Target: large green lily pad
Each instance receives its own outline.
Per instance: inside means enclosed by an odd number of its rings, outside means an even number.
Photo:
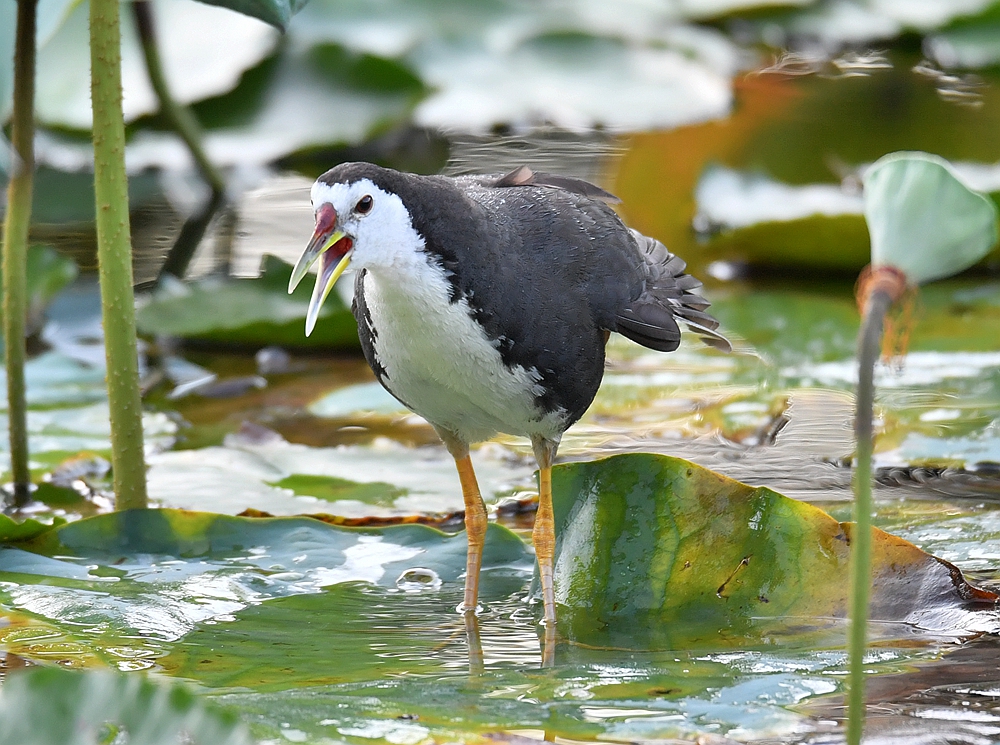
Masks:
[[[682,647],[695,643],[747,643],[779,625],[813,630],[847,614],[850,524],[839,523],[817,507],[790,499],[764,487],[752,488],[683,460],[647,454],[633,454],[553,470],[553,490],[558,536],[555,577],[557,601],[572,610],[568,623],[574,637],[591,641],[603,635]],[[909,542],[875,530],[871,618],[950,634],[979,633],[996,625],[979,611],[995,609],[998,597],[966,584],[957,568],[920,550]]]
[[[158,291],[137,313],[137,326],[139,333],[152,336],[165,335],[230,347],[256,348],[275,345],[291,348],[358,348],[356,324],[350,311],[335,293],[325,303],[314,333],[306,338],[304,331],[304,321],[311,291],[310,282],[301,283],[290,296],[287,291],[292,266],[272,256],[265,256],[260,277],[254,279],[210,278],[187,285],[172,285],[170,289]]]
[[[231,713],[221,711],[197,698],[189,688],[170,681],[123,675],[109,671],[68,671],[50,668],[17,673],[7,678],[0,694],[0,742],[4,745],[95,745],[99,743],[118,742],[123,735],[130,745],[250,745],[251,740],[245,726]]]
[[[308,742],[385,737],[394,742],[472,738],[501,729],[543,728],[570,738],[644,739],[689,736],[709,725],[751,738],[777,735],[803,726],[803,718],[786,708],[807,695],[835,692],[842,664],[837,631],[818,636],[801,632],[822,626],[841,585],[837,572],[825,571],[822,557],[803,561],[809,542],[841,548],[840,525],[814,508],[722,478],[681,461],[640,454],[556,467],[555,482],[560,532],[560,635],[573,643],[560,645],[554,671],[539,671],[538,606],[525,604],[534,559],[524,541],[495,524],[488,529],[479,621],[485,676],[469,674],[471,637],[455,608],[461,599],[466,546],[463,533],[451,536],[421,525],[349,529],[302,517],[255,519],[176,510],[134,511],[94,517],[46,530],[34,526],[0,550],[0,609],[10,624],[0,634],[0,647],[39,664],[158,671],[201,684],[221,702],[242,713],[257,738]],[[955,638],[994,628],[996,616],[951,601],[957,579],[923,569],[946,566],[898,540],[882,537],[897,559],[892,584],[921,571],[927,581],[905,601],[918,613],[898,638]],[[697,568],[678,584],[667,614],[646,612],[674,537],[702,531],[679,548]],[[935,645],[885,650],[873,665],[880,671],[900,671],[907,663],[937,654]],[[773,617],[759,618],[759,590],[750,585],[765,570]],[[593,575],[566,572],[586,557],[591,545]],[[735,578],[720,577],[730,557],[737,557]],[[614,591],[624,599],[620,614],[608,613]],[[695,610],[667,628],[665,620],[679,609]],[[713,608],[725,583],[726,609]],[[739,569],[747,545],[757,552]],[[594,621],[609,620],[610,630],[594,629]],[[635,648],[627,657],[608,646]]]

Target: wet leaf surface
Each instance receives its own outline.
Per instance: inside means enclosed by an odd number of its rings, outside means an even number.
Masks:
[[[102,349],[92,306],[58,297],[42,338],[53,347],[29,374],[37,477],[53,472],[20,530],[42,548],[49,520],[77,520],[79,547],[3,551],[1,644],[8,670],[28,660],[42,664],[160,671],[196,682],[251,723],[255,737],[271,742],[423,742],[552,737],[633,741],[715,736],[788,742],[833,737],[845,664],[839,626],[761,619],[762,631],[693,632],[699,646],[677,650],[687,633],[675,623],[634,630],[619,621],[600,633],[566,619],[578,640],[559,646],[556,670],[540,671],[536,606],[526,601],[532,560],[519,542],[518,559],[489,569],[480,618],[483,672],[470,663],[468,634],[460,616],[462,539],[430,531],[429,553],[452,546],[448,580],[411,558],[373,584],[381,560],[415,544],[389,541],[379,520],[435,520],[462,507],[454,466],[427,423],[397,408],[357,358],[295,354],[274,368],[237,354],[167,346],[165,363],[216,379],[173,400],[169,384],[154,389],[147,400],[163,452],[150,454],[153,494],[163,506],[223,512],[326,513],[333,523],[359,522],[371,542],[332,548],[320,522],[255,519],[246,539],[287,543],[287,552],[269,558],[267,545],[209,544],[210,521],[154,526],[163,554],[142,554],[123,544],[98,557],[89,547],[117,541],[115,523],[79,522],[79,517],[108,509],[106,473],[81,465],[105,447]],[[622,124],[661,116],[690,125],[617,140],[599,132],[579,153],[546,139],[541,147],[620,195],[629,223],[664,240],[703,277],[753,277],[709,288],[714,308],[740,353],[726,357],[686,344],[673,355],[656,355],[613,339],[604,384],[589,414],[568,432],[559,454],[568,461],[637,450],[684,456],[728,476],[816,502],[847,520],[855,315],[850,284],[819,273],[860,267],[868,247],[860,217],[809,217],[732,228],[709,209],[699,218],[698,187],[714,168],[781,190],[782,204],[816,185],[851,196],[858,166],[903,147],[937,152],[985,180],[976,189],[996,190],[996,70],[984,67],[977,80],[947,65],[947,42],[959,50],[961,29],[994,23],[989,13],[955,21],[956,5],[921,20],[913,3],[835,4],[747,11],[737,2],[667,6],[572,3],[566,8],[463,2],[440,3],[324,4],[315,0],[291,23],[286,42],[272,53],[252,44],[240,61],[216,89],[192,93],[212,157],[240,174],[292,151],[310,179],[340,157],[383,158],[383,142],[346,150],[323,147],[381,136],[396,143],[395,124],[441,116],[478,128],[488,121]],[[995,331],[1000,303],[996,281],[977,276],[925,291],[907,358],[881,370],[877,523],[995,587],[999,380]],[[992,723],[948,720],[968,713],[990,716],[997,658],[994,635],[960,643],[894,624],[870,655],[878,737],[914,733],[982,741]],[[262,189],[243,205],[232,266],[239,274],[255,274],[260,246],[294,259],[311,229],[307,178],[282,174],[282,190]],[[491,507],[534,490],[530,449],[514,438],[499,438],[472,453]],[[40,212],[78,228],[93,212],[87,176],[42,170]],[[922,60],[911,34],[885,51],[764,59],[788,40],[871,39],[952,22],[924,39]],[[132,125],[131,168],[185,163],[180,144],[145,116]],[[172,175],[152,170],[132,179],[134,204],[144,210],[182,193]],[[40,136],[41,161],[82,169],[90,154],[69,132]],[[452,154],[466,168],[489,162],[491,139]],[[989,56],[989,34],[953,54],[969,67]],[[285,347],[302,340],[301,323],[288,319]],[[733,79],[737,65],[760,63],[770,70]],[[719,571],[738,544],[717,539]],[[261,302],[219,310],[251,319]],[[248,347],[275,345],[271,330],[260,329]],[[699,125],[696,120],[731,106],[729,117]],[[773,544],[791,546],[797,534],[785,531]],[[160,252],[172,228],[154,230]],[[512,525],[526,538],[531,515]],[[593,76],[596,63],[616,74]],[[504,158],[532,156],[514,147]]]
[[[9,625],[0,637],[6,649],[35,662],[155,670],[197,683],[250,724],[255,737],[292,737],[305,743],[336,735],[360,742],[373,736],[414,743],[427,737],[465,739],[501,729],[542,728],[565,737],[627,739],[692,735],[706,727],[740,737],[778,736],[800,729],[807,720],[787,707],[819,694],[835,692],[846,661],[828,632],[822,645],[796,627],[774,631],[753,645],[734,648],[708,633],[699,641],[655,652],[572,643],[560,645],[555,670],[540,670],[536,609],[525,601],[534,560],[522,540],[495,525],[488,530],[479,623],[484,669],[470,668],[467,629],[455,607],[461,598],[466,541],[422,526],[369,529],[340,529],[306,518],[253,519],[169,510],[116,513],[72,523],[1,551],[0,602]],[[926,639],[922,645],[880,649],[871,666],[880,672],[902,674],[913,662],[936,658],[941,649]],[[564,476],[593,474],[598,464],[559,467],[562,500],[571,499]],[[630,469],[615,458],[604,463],[608,478],[619,481]],[[807,506],[791,502],[792,519],[811,514]],[[643,630],[632,628],[631,639],[648,641]],[[632,461],[653,462],[652,456],[628,456]],[[703,618],[693,624],[707,630],[713,623]]]
[[[203,745],[249,745],[251,741],[245,727],[230,713],[225,713],[198,699],[192,690],[172,682],[99,671],[76,672],[49,668],[20,672],[6,680],[0,698],[0,743],[15,745],[95,745],[126,737],[129,745],[174,745],[180,743]]]
[[[165,506],[236,513],[248,507],[279,515],[325,512],[353,518],[446,513],[464,509],[453,460],[443,448],[413,449],[386,440],[372,446],[352,445],[324,448],[302,446],[279,438],[263,444],[235,444],[209,448],[160,453],[150,458],[149,486],[151,498]],[[527,462],[510,462],[510,454],[487,450],[475,460],[481,488],[489,504],[510,493],[515,487],[530,488],[532,468]]]
[[[605,636],[608,647],[635,644],[637,617],[644,643],[679,648],[708,644],[747,646],[793,626],[801,636],[846,616],[848,598],[846,585],[851,525],[837,522],[817,507],[786,498],[766,488],[752,488],[682,460],[637,453],[553,470],[553,494],[558,536],[555,576],[557,601],[571,608],[572,637],[593,644]],[[970,623],[964,633],[972,635],[997,629],[996,595],[975,590],[961,579],[957,569],[884,532],[875,532],[871,618],[910,638],[915,633],[962,635],[962,616]]]
[[[261,269],[261,276],[255,279],[208,278],[189,285],[175,284],[158,292],[137,313],[137,326],[139,333],[152,336],[171,336],[225,346],[252,349],[275,345],[294,348],[357,349],[356,323],[350,311],[336,295],[324,305],[316,332],[308,338],[303,332],[311,288],[304,282],[289,296],[287,289],[292,267],[279,259],[265,256]]]

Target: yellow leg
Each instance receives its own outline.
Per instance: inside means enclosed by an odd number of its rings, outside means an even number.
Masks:
[[[470,457],[467,453],[463,458],[455,460],[461,482],[465,507],[465,522],[468,542],[465,589],[463,608],[464,612],[474,612],[477,607],[479,577],[488,519],[485,506],[477,482]]]
[[[465,522],[468,542],[465,589],[461,610],[466,613],[475,612],[477,607],[480,570],[488,520],[485,505],[482,498],[469,453],[469,445],[448,431],[435,428],[438,434],[455,460],[461,484],[465,509]]]
[[[556,614],[553,579],[555,544],[555,530],[552,504],[551,471],[557,444],[542,438],[533,438],[534,451],[539,467],[539,502],[532,537],[539,569],[539,575],[542,592],[545,635],[545,642],[543,648],[543,664],[547,666],[553,665],[556,629]]]
[[[484,658],[477,616],[473,613],[463,613],[465,623],[468,651],[470,674],[473,676],[481,675],[484,671]]]

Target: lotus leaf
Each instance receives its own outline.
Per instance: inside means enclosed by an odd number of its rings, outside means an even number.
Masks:
[[[850,524],[838,522],[818,508],[783,496],[765,487],[750,487],[683,460],[647,454],[629,454],[600,461],[553,469],[553,495],[558,537],[555,565],[556,601],[571,609],[569,626],[575,638],[591,642],[609,634],[621,645],[623,636],[680,649],[694,643],[747,643],[776,628],[816,629],[847,613]],[[875,530],[872,618],[936,633],[973,635],[996,627],[996,619],[978,611],[995,609],[997,596],[968,585],[956,567],[882,531]]]
[[[321,310],[320,321],[313,336],[305,337],[303,329],[311,288],[305,282],[289,296],[286,289],[292,266],[272,256],[265,256],[261,277],[254,279],[225,279],[213,278],[159,292],[137,312],[137,327],[140,334],[173,336],[228,346],[261,347],[276,345],[294,348],[354,348],[358,345],[355,321],[350,311],[335,293]]]
[[[965,186],[952,171],[946,160],[936,156],[914,151],[888,154],[871,166],[864,175],[865,215],[871,237],[872,266],[889,265],[902,270],[913,283],[921,284],[955,274],[971,266],[984,257],[997,242],[997,210],[991,200]]]
[[[561,635],[575,643],[560,645],[560,669],[550,675],[538,670],[537,616],[523,603],[533,561],[525,542],[498,525],[488,527],[482,590],[481,636],[489,678],[468,677],[467,634],[455,606],[462,596],[465,538],[418,525],[355,529],[331,526],[309,518],[245,518],[177,510],[139,510],[83,519],[12,543],[0,551],[0,603],[8,623],[0,642],[8,652],[38,663],[158,670],[208,686],[216,699],[244,713],[256,736],[301,741],[384,736],[400,742],[451,739],[516,727],[544,727],[568,737],[634,740],[686,736],[708,723],[753,739],[801,724],[801,716],[787,709],[804,695],[835,692],[842,665],[840,629],[821,628],[822,637],[801,633],[828,624],[844,591],[840,568],[850,530],[813,507],[729,480],[677,459],[638,454],[556,467],[554,472],[560,534]],[[907,625],[888,630],[909,640],[905,649],[887,648],[874,667],[892,672],[937,653],[937,646],[912,645],[915,636],[952,638],[997,629],[991,596],[973,589],[945,564],[892,537],[877,533],[884,571],[875,590]],[[624,657],[609,646],[641,650]]]
[[[287,27],[293,15],[305,5],[308,0],[201,0],[209,4],[224,7],[261,20],[284,31]]]
[[[250,745],[251,740],[245,726],[239,724],[234,716],[203,703],[186,687],[177,683],[102,670],[77,671],[43,668],[10,675],[5,681],[0,698],[0,742],[4,745],[96,745],[109,742],[127,742],[131,745],[176,745],[183,742],[198,745]]]

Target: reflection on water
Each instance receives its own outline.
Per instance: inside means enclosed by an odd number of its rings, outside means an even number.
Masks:
[[[526,566],[486,584],[476,632],[456,610],[461,584],[424,564],[409,547],[369,541],[305,564],[305,550],[246,548],[216,562],[145,557],[114,566],[66,561],[58,572],[37,557],[4,553],[3,603],[31,616],[0,630],[3,645],[30,658],[77,665],[97,657],[122,669],[155,669],[199,683],[253,722],[261,739],[419,744],[502,730],[579,739],[656,740],[710,733],[742,740],[831,741],[845,672],[841,623],[804,634],[794,619],[750,648],[635,650],[635,629],[615,629],[624,644],[593,648],[563,640],[553,670],[542,670],[537,606],[528,603]],[[741,88],[742,103],[730,121],[622,140],[609,137],[455,138],[447,172],[504,170],[521,163],[606,184],[626,198],[622,213],[697,265],[746,255],[724,254],[716,227],[752,227],[755,220],[810,216],[816,203],[848,216],[858,211],[850,174],[901,138],[933,144],[965,132],[956,152],[990,171],[992,119],[970,121],[968,108],[945,114],[942,140],[913,129],[939,96],[987,107],[992,94],[971,79],[887,58],[877,53],[787,56]],[[604,386],[589,414],[565,436],[564,460],[637,450],[683,456],[733,477],[821,503],[848,520],[856,318],[849,281],[822,287],[777,277],[756,285],[740,282],[710,288],[714,306],[739,352],[727,357],[687,344],[673,355],[654,355],[613,340]],[[267,385],[224,400],[193,395],[164,406],[184,424],[157,414],[148,424],[162,443],[180,435],[183,448],[150,457],[152,493],[170,505],[235,512],[252,506],[279,514],[321,511],[353,516],[444,512],[462,507],[453,465],[427,425],[371,395],[372,378],[360,360],[316,357],[259,372]],[[996,462],[1000,461],[1000,360],[996,351],[997,285],[976,278],[925,293],[927,316],[901,369],[880,372],[879,525],[991,581],[1000,562]],[[1000,733],[996,717],[998,643],[991,636],[958,645],[900,636],[870,655],[873,734],[888,742],[923,736],[985,743]],[[34,452],[107,449],[98,347],[51,336],[55,351],[32,362]],[[258,180],[240,201],[232,268],[237,275],[255,274],[264,251],[295,260],[312,230],[308,177],[284,172]],[[151,187],[134,216],[137,281],[153,278],[186,213]],[[501,438],[473,454],[490,500],[534,488],[526,443]],[[303,475],[385,488],[342,500],[292,492],[284,480]],[[211,375],[245,377],[258,372],[253,360],[181,350]],[[86,225],[38,233],[89,257],[94,239]],[[192,273],[214,270],[216,234],[210,231]],[[698,183],[704,187],[705,246],[696,244]],[[790,236],[798,256],[812,253],[812,230]],[[842,141],[831,145],[830,122],[850,122]],[[415,560],[419,567],[384,569],[392,560]],[[76,306],[63,312],[63,321],[81,316]],[[848,253],[838,232],[834,255]],[[702,176],[707,161],[720,167]]]
[[[521,593],[489,603],[480,617],[483,665],[470,671],[464,623],[451,607],[461,599],[459,591],[431,592],[403,598],[399,593],[358,589],[359,598],[338,591],[339,622],[316,606],[297,622],[306,626],[323,625],[326,630],[323,658],[318,664],[308,643],[288,647],[280,641],[291,633],[279,627],[259,626],[254,639],[212,632],[196,632],[161,663],[173,672],[216,687],[221,681],[265,691],[261,694],[222,693],[219,701],[253,712],[265,697],[267,715],[260,714],[257,723],[268,734],[286,723],[313,736],[339,734],[360,737],[392,731],[419,711],[419,723],[438,739],[457,734],[454,730],[538,727],[569,738],[652,739],[689,736],[706,731],[743,739],[786,737],[824,729],[819,717],[811,718],[790,709],[813,697],[836,693],[847,670],[843,651],[787,647],[719,653],[691,651],[629,652],[561,644],[555,669],[540,670],[535,614],[527,610]],[[917,660],[934,658],[936,650],[887,649],[872,655],[872,669],[900,674]],[[232,657],[244,659],[245,673],[211,673],[212,662],[236,672]],[[270,645],[282,647],[279,657],[265,651]],[[173,665],[187,656],[200,664]]]

